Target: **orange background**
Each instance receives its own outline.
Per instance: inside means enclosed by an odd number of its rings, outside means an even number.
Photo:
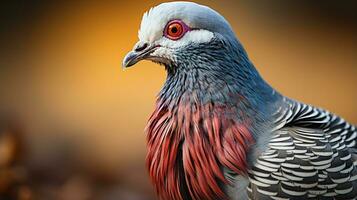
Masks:
[[[64,162],[90,174],[98,173],[102,176],[118,177],[122,190],[152,196],[152,192],[144,166],[145,152],[145,135],[143,131],[147,120],[153,108],[156,96],[163,84],[166,74],[163,68],[150,62],[144,61],[125,71],[121,70],[121,63],[124,56],[137,41],[137,33],[142,15],[146,10],[161,1],[132,0],[127,2],[115,1],[52,2],[38,8],[18,20],[8,28],[2,28],[1,40],[4,44],[0,49],[0,117],[20,123],[24,132],[27,149],[27,161],[32,168],[47,169],[49,165],[61,166]],[[258,1],[235,1],[196,1],[210,6],[221,13],[231,24],[238,37],[245,47],[252,61],[266,80],[279,91],[289,97],[325,108],[342,116],[357,125],[357,39],[356,20],[350,18],[346,10],[340,14],[332,14],[328,8],[323,9],[318,5],[306,3],[291,5],[279,0],[275,3],[258,3]]]

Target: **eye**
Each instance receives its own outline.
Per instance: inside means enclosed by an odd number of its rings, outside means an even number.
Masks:
[[[181,21],[179,20],[173,20],[166,25],[164,33],[164,36],[172,40],[177,40],[183,37],[184,34],[189,30],[190,30],[188,26]]]

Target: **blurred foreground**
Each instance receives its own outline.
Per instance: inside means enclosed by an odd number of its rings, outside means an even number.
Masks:
[[[142,163],[138,163],[129,168],[108,170],[104,169],[99,166],[86,166],[70,157],[70,151],[66,156],[64,152],[56,158],[57,162],[44,163],[40,166],[34,166],[28,159],[28,155],[24,141],[24,136],[22,131],[18,125],[2,121],[0,123],[0,199],[3,200],[96,200],[116,200],[120,199],[137,200],[147,200],[154,199],[151,189],[147,187],[145,169],[139,167]],[[69,151],[63,148],[57,148],[56,150]]]

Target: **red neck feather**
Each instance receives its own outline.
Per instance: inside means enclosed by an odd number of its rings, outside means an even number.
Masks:
[[[246,174],[247,163],[246,162],[246,153],[250,145],[253,141],[253,137],[249,131],[249,122],[239,122],[233,118],[238,115],[225,106],[219,106],[210,104],[199,106],[186,105],[180,104],[176,107],[170,108],[159,102],[156,109],[150,118],[147,128],[148,149],[147,160],[147,164],[151,178],[155,186],[160,199],[167,200],[184,200],[191,199],[195,200],[206,199],[228,199],[221,186],[221,185],[230,183],[224,178],[223,167],[239,174]]]

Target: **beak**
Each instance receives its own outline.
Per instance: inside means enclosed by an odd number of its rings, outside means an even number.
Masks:
[[[156,47],[157,46],[150,45],[147,43],[143,42],[139,42],[133,47],[135,48],[124,57],[122,64],[123,69],[128,68],[131,66],[135,65],[136,63],[149,57]]]

